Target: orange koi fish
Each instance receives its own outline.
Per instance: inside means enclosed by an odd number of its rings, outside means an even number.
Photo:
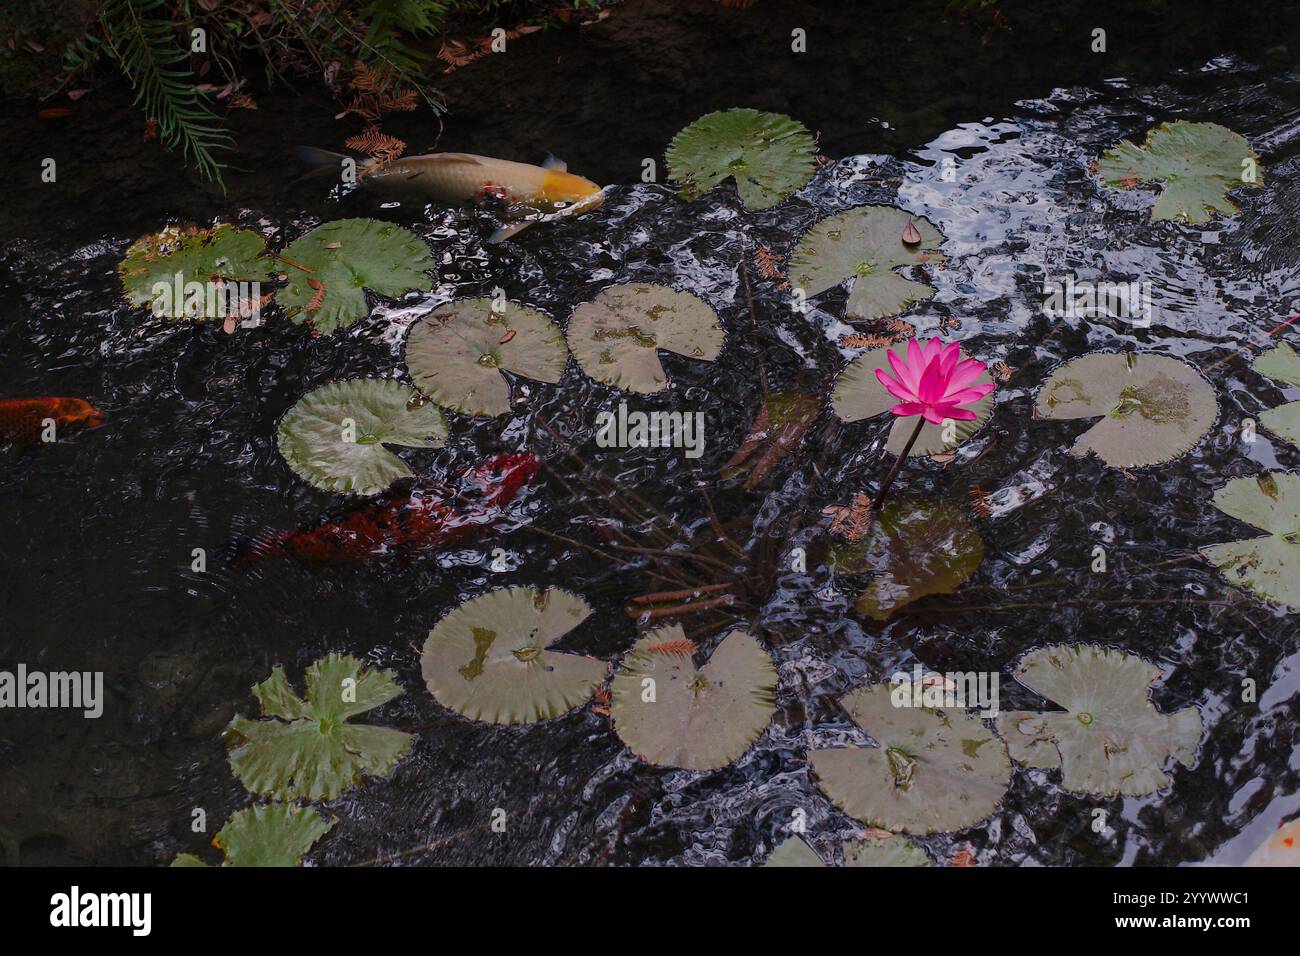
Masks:
[[[502,454],[486,460],[468,471],[462,482],[468,502],[449,503],[438,495],[413,495],[375,505],[367,505],[317,525],[286,532],[237,546],[236,565],[242,569],[255,562],[273,558],[293,558],[307,562],[352,561],[454,547],[471,538],[475,533],[490,528],[504,517],[507,507],[540,470],[540,461],[531,454]]]
[[[49,423],[53,422],[53,435],[57,438],[91,428],[102,426],[107,420],[101,411],[83,399],[58,397],[38,397],[0,400],[0,443],[38,443],[43,440]]]

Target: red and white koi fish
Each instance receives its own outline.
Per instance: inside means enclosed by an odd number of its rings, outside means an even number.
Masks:
[[[449,205],[491,201],[502,205],[507,224],[496,230],[487,241],[497,243],[514,236],[534,222],[571,217],[593,210],[602,204],[605,192],[594,182],[568,172],[565,163],[551,156],[540,166],[463,153],[436,153],[382,161],[377,159],[355,160],[357,182],[396,198],[422,201],[434,200]],[[338,167],[350,158],[344,155],[310,147],[299,147],[298,154],[303,161],[319,167]]]
[[[37,443],[43,440],[49,426],[53,422],[53,434],[56,438],[83,430],[102,426],[107,420],[100,410],[82,399],[59,397],[38,397],[0,400],[0,443]]]
[[[498,523],[522,488],[534,478],[541,467],[538,458],[527,453],[496,455],[469,470],[462,481],[468,492],[482,495],[466,503],[450,503],[439,495],[413,495],[356,509],[334,520],[240,544],[236,551],[236,567],[245,568],[254,562],[276,558],[293,558],[307,562],[354,561],[421,552],[457,546]]]

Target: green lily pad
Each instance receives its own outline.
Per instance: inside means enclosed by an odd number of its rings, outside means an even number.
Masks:
[[[1008,711],[997,716],[997,726],[1016,761],[1041,770],[1062,769],[1061,786],[1074,792],[1132,796],[1155,792],[1171,782],[1163,767],[1171,755],[1183,765],[1192,767],[1201,738],[1201,713],[1195,708],[1184,708],[1173,714],[1160,713],[1148,695],[1149,684],[1161,674],[1157,666],[1137,656],[1091,644],[1053,644],[1027,653],[1015,670],[1015,678],[1036,693],[1061,706],[1066,711]]]
[[[1300,357],[1288,343],[1283,343],[1256,358],[1254,368],[1262,375],[1295,386],[1300,386]],[[1300,447],[1300,402],[1293,402],[1262,412],[1259,421],[1270,432]]]
[[[1216,421],[1218,408],[1214,389],[1193,366],[1175,358],[1144,353],[1115,353],[1093,352],[1075,359],[1056,369],[1041,387],[1035,405],[1037,416],[1057,420],[1100,417],[1100,421],[1078,439],[1070,451],[1077,456],[1095,453],[1108,465],[1127,468],[1148,466],[1169,461],[1191,450],[1205,435]]]
[[[852,720],[877,742],[877,746],[820,749],[809,752],[809,760],[822,788],[834,803],[854,818],[888,830],[919,834],[957,830],[976,824],[995,810],[1010,781],[1010,763],[1005,746],[976,716],[928,708],[893,705],[889,684],[875,684],[853,691],[840,701]]]
[[[254,805],[234,813],[214,839],[213,844],[223,850],[225,857],[224,866],[261,867],[291,867],[299,864],[303,855],[326,833],[334,827],[334,821],[327,820],[313,809],[294,805],[293,804]],[[173,867],[207,867],[206,863],[194,854],[181,854],[171,863]]]
[[[1300,609],[1300,474],[1275,472],[1259,476],[1233,479],[1215,493],[1213,503],[1220,511],[1269,533],[1265,536],[1208,546],[1200,552],[1233,583],[1250,589],[1263,598]]]
[[[171,317],[184,306],[184,286],[188,283],[267,283],[276,275],[269,260],[264,257],[265,243],[260,233],[221,223],[210,229],[184,228],[172,225],[159,232],[142,237],[129,246],[117,269],[126,299],[134,306],[145,306]],[[186,316],[211,321],[225,319],[238,305],[237,301],[209,302],[205,293],[203,307]],[[181,302],[176,302],[175,285],[178,272],[183,292]],[[169,290],[155,295],[155,285],[160,283]]]
[[[1127,140],[1103,154],[1096,167],[1103,182],[1108,187],[1129,189],[1140,183],[1163,182],[1163,189],[1151,212],[1151,221],[1178,220],[1195,224],[1208,222],[1218,213],[1230,215],[1240,211],[1226,191],[1235,187],[1260,187],[1264,179],[1258,156],[1243,136],[1217,124],[1175,121],[1151,129],[1142,148]],[[1243,180],[1247,159],[1254,171],[1254,181]]]
[[[236,715],[226,730],[234,746],[228,755],[234,773],[248,790],[283,800],[333,799],[364,776],[387,777],[410,747],[413,736],[387,727],[346,723],[349,718],[378,707],[402,693],[391,672],[366,668],[355,658],[332,653],[312,664],[306,671],[306,697],[300,699],[289,684],[282,667],[276,666],[268,679],[252,688],[267,720],[255,720]]]
[[[884,839],[865,841],[844,841],[843,846],[846,867],[914,867],[931,865],[926,852],[904,837],[894,835]],[[801,838],[791,837],[782,842],[770,855],[764,866],[779,867],[825,867],[826,865],[813,849]]]
[[[627,654],[611,685],[611,716],[616,732],[635,754],[650,763],[699,771],[724,767],[744,753],[768,725],[775,710],[776,671],[766,650],[750,635],[740,630],[731,631],[713,652],[705,666],[697,667],[691,654],[681,649],[689,645],[679,624],[647,632]]]
[[[845,314],[869,321],[896,315],[914,303],[930,299],[936,290],[923,283],[906,278],[895,270],[925,262],[937,256],[944,237],[928,220],[889,206],[869,205],[855,208],[818,222],[805,234],[793,252],[787,270],[790,283],[810,299],[847,281],[852,282]],[[902,236],[910,223],[921,237],[917,243],[905,243]]]
[[[327,334],[351,325],[369,313],[365,290],[392,298],[411,291],[427,291],[433,286],[427,271],[433,267],[433,258],[424,240],[401,226],[376,220],[359,218],[326,222],[290,244],[282,254],[287,284],[276,293],[276,301],[290,318],[299,323],[309,322],[316,331]]]
[[[692,202],[730,176],[734,179],[740,199],[748,209],[764,209],[778,204],[810,181],[814,172],[815,141],[803,125],[784,115],[745,109],[733,109],[707,114],[680,131],[669,145],[666,155],[670,179],[680,184],[682,198]]]
[[[499,312],[493,309],[493,299],[484,297],[461,300],[441,307],[413,327],[406,343],[406,362],[415,383],[434,402],[467,415],[494,416],[509,412],[510,389],[503,372],[553,384],[559,382],[564,373],[568,355],[563,334],[552,321],[536,310],[510,302]]]
[[[654,284],[634,283],[605,288],[593,301],[578,306],[570,320],[567,336],[570,350],[587,375],[600,382],[645,395],[665,389],[669,382],[656,352],[661,349],[701,361],[714,361],[720,353],[724,342],[724,332],[711,306],[693,295]]]
[[[407,464],[383,445],[390,444],[422,448],[441,447],[446,436],[446,423],[440,408],[424,401],[410,387],[388,379],[354,379],[329,383],[303,396],[285,415],[278,428],[278,450],[293,471],[317,487],[334,492],[373,495],[383,491],[396,480],[413,474]]]
[[[983,540],[955,504],[946,501],[904,497],[888,497],[863,540],[855,542],[836,542],[832,552],[836,573],[871,574],[873,578],[856,603],[859,612],[876,620],[885,620],[900,608],[929,595],[953,593],[974,574],[984,555]]]
[[[1036,769],[1062,769],[1062,787],[1071,791],[1104,795],[1140,795],[1155,792],[1172,782],[1162,768],[1171,756],[1186,766],[1192,766],[1203,729],[1198,709],[1192,706],[1168,715],[1157,710],[1148,695],[1149,684],[1161,675],[1157,666],[1139,657],[1095,645],[1051,645],[1025,654],[1014,672],[1017,679],[1034,692],[1065,708],[1064,712],[1005,712],[998,717],[998,726],[1014,759]]]
[[[892,349],[901,358],[906,358],[908,344],[904,342],[889,348],[872,350],[857,356],[836,379],[832,392],[832,407],[836,415],[845,422],[853,422],[883,414],[899,402],[877,379],[875,370],[883,368],[892,375],[886,354]],[[978,417],[969,421],[952,421],[950,435],[952,441],[945,441],[946,426],[926,422],[908,457],[932,456],[950,451],[966,441],[984,425],[992,414],[995,392],[991,392],[967,406]],[[916,426],[916,417],[895,418],[886,443],[886,450],[895,455],[901,453]],[[990,375],[985,371],[969,385],[973,386],[992,382]]]
[[[422,674],[430,691],[440,704],[470,719],[499,724],[529,723],[558,717],[587,701],[606,676],[606,663],[592,657],[547,649],[592,614],[591,609],[580,597],[557,588],[540,591],[532,587],[510,587],[482,594],[453,609],[431,631],[421,654]]]

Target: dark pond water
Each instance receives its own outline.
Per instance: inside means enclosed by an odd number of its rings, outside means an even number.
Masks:
[[[371,717],[417,733],[414,750],[390,780],[364,783],[327,807],[341,822],[309,856],[316,864],[399,863],[703,864],[761,862],[800,807],[823,850],[860,827],[830,804],[808,775],[807,749],[859,739],[835,702],[845,691],[912,666],[1002,672],[1004,709],[1040,705],[1008,676],[1021,652],[1051,641],[1102,641],[1159,661],[1165,674],[1152,693],[1162,711],[1198,704],[1207,729],[1195,768],[1174,770],[1172,788],[1150,797],[1098,800],[1062,792],[1057,774],[1018,769],[1000,809],[974,829],[920,839],[937,860],[968,846],[984,865],[1113,865],[1237,861],[1300,806],[1300,631],[1293,616],[1232,588],[1202,560],[1160,564],[1244,532],[1209,502],[1227,478],[1300,465],[1300,451],[1263,434],[1252,446],[1237,441],[1239,423],[1282,397],[1239,358],[1260,350],[1300,296],[1300,76],[1223,57],[1146,86],[1122,81],[1042,92],[1002,116],[976,115],[899,155],[851,155],[828,165],[791,201],[765,213],[744,212],[729,189],[688,206],[662,185],[619,186],[598,213],[492,248],[480,241],[489,228],[461,212],[387,210],[428,239],[437,263],[433,292],[383,304],[347,334],[317,338],[282,320],[228,338],[218,329],[148,320],[115,297],[115,265],[134,234],[11,244],[0,340],[7,394],[83,395],[107,411],[109,425],[53,446],[0,450],[0,593],[9,659],[44,669],[104,670],[110,693],[98,722],[50,712],[6,714],[0,740],[5,806],[0,846],[6,861],[159,864],[205,843],[188,828],[196,806],[217,824],[248,799],[228,768],[219,732],[235,712],[255,713],[248,688],[280,661],[293,676],[328,649],[348,652],[397,672],[407,694]],[[641,569],[615,567],[527,528],[589,539],[589,516],[620,520],[599,493],[572,495],[552,476],[518,506],[519,527],[470,547],[407,561],[312,567],[281,561],[236,574],[225,558],[231,540],[311,522],[340,503],[293,476],[274,449],[275,424],[301,393],[336,378],[401,375],[405,330],[435,304],[500,288],[564,322],[575,305],[620,281],[664,282],[706,298],[728,329],[727,349],[712,366],[668,358],[672,392],[630,405],[705,412],[707,452],[695,462],[669,451],[603,452],[592,443],[596,414],[620,399],[571,367],[559,387],[531,385],[514,414],[490,422],[456,418],[447,449],[409,455],[419,473],[441,477],[498,450],[533,449],[564,475],[574,472],[558,436],[623,487],[707,538],[702,480],[730,533],[747,546],[751,605],[737,610],[773,652],[780,676],[777,717],[734,766],[704,775],[643,765],[590,708],[520,730],[471,723],[437,706],[422,685],[414,649],[438,619],[463,599],[504,584],[556,584],[582,594],[597,611],[564,645],[613,660],[635,640],[625,601],[657,586]],[[821,509],[880,479],[884,421],[839,426],[825,410],[803,448],[757,493],[716,478],[758,408],[757,357],[737,266],[743,243],[785,255],[814,219],[871,202],[896,204],[938,225],[947,259],[927,270],[938,295],[904,316],[926,335],[950,317],[967,352],[1014,368],[990,422],[949,465],[910,464],[901,479],[911,489],[966,502],[973,486],[988,494],[984,564],[959,593],[918,603],[882,625],[853,613],[854,592],[817,565],[796,574],[781,554],[815,544]],[[1066,452],[1084,424],[1033,420],[1033,391],[1057,363],[1092,349],[1135,347],[1183,358],[1207,372],[1220,400],[1220,422],[1190,455],[1131,475]],[[1106,148],[1170,117],[1219,122],[1246,135],[1266,162],[1266,187],[1243,196],[1241,215],[1200,228],[1147,222],[1150,193],[1102,192],[1087,167]],[[843,294],[824,296],[805,316],[791,312],[785,292],[753,273],[763,359],[771,387],[817,387],[842,367]],[[1043,316],[1041,283],[1066,277],[1150,280],[1156,317],[1151,328]],[[278,248],[317,222],[233,208],[227,218],[260,231]],[[692,624],[706,647],[727,628],[717,619]],[[1110,551],[1110,573],[1090,572],[1095,543]],[[1240,703],[1243,678],[1259,682],[1259,703]],[[1096,806],[1108,809],[1110,833],[1091,832]],[[505,834],[485,826],[496,807],[509,814]],[[190,571],[193,548],[210,555],[207,573]],[[509,571],[491,570],[494,547],[507,548]]]

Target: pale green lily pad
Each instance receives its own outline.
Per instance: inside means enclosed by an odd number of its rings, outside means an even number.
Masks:
[[[809,760],[822,788],[834,803],[854,818],[888,830],[919,834],[958,830],[977,824],[995,810],[1010,781],[1010,764],[1005,745],[976,717],[959,712],[892,704],[890,685],[877,683],[852,692],[840,701],[851,718],[878,744],[874,746],[820,749],[809,752]]]
[[[1300,386],[1300,357],[1288,343],[1283,343],[1256,358],[1253,366],[1260,374],[1293,386]],[[1260,422],[1267,430],[1289,442],[1300,446],[1300,402],[1292,402],[1260,413]]]
[[[229,755],[232,770],[248,790],[283,800],[333,799],[364,776],[387,777],[410,748],[413,736],[390,728],[347,723],[348,719],[386,703],[402,693],[391,672],[366,668],[355,658],[332,653],[312,664],[306,671],[306,697],[300,699],[289,684],[282,667],[276,666],[268,679],[252,688],[268,720],[254,720],[236,715],[226,732],[235,745]]]
[[[283,417],[277,431],[279,453],[294,472],[314,485],[328,491],[368,495],[379,494],[399,478],[409,477],[412,473],[407,463],[383,446],[389,444],[421,448],[441,447],[447,434],[444,416],[438,407],[423,400],[413,389],[396,381],[384,379],[355,379],[329,383],[303,396]]]
[[[668,380],[656,352],[660,349],[701,361],[714,361],[724,345],[724,332],[712,307],[693,295],[655,284],[633,283],[606,288],[592,301],[578,306],[570,320],[567,335],[570,350],[587,375],[599,382],[646,395],[667,388]]]
[[[433,283],[426,271],[433,267],[433,256],[423,239],[401,226],[376,220],[359,218],[326,222],[290,244],[280,257],[298,265],[283,263],[287,284],[276,293],[276,301],[296,323],[310,322],[315,331],[325,334],[350,326],[370,312],[364,290],[392,298],[413,291],[429,291]]]
[[[907,341],[888,348],[872,350],[857,356],[836,379],[832,392],[832,407],[836,415],[845,422],[855,422],[885,413],[901,401],[886,390],[876,376],[876,370],[883,368],[892,376],[886,353],[892,350],[903,360],[907,355]],[[931,456],[950,451],[966,441],[984,425],[992,414],[995,392],[991,392],[966,406],[977,416],[973,421],[952,421],[950,433],[947,426],[926,422],[908,457]],[[901,453],[916,426],[916,416],[894,419],[885,449],[896,456]],[[991,376],[986,370],[967,387],[991,383]]]
[[[1261,597],[1300,609],[1300,474],[1276,472],[1264,475],[1233,479],[1215,493],[1213,503],[1220,511],[1269,533],[1265,536],[1208,546],[1200,552],[1222,572],[1230,582],[1250,589]]]
[[[1253,364],[1254,369],[1262,375],[1272,379],[1285,382],[1293,386],[1300,386],[1300,355],[1287,343],[1280,344],[1257,357]]]
[[[181,287],[190,282],[228,284],[269,282],[275,275],[270,259],[264,258],[265,243],[260,233],[221,223],[210,229],[186,228],[171,226],[137,240],[127,249],[118,269],[125,297],[132,305],[163,309],[171,302],[173,309],[167,315],[174,316],[176,310],[175,295],[176,275],[180,273]],[[203,307],[186,317],[212,321],[222,320],[238,308],[238,302],[225,301],[209,303],[205,294]],[[170,293],[154,295],[157,283],[167,286]]]
[[[222,850],[225,856],[224,866],[241,867],[295,867],[316,841],[334,826],[334,821],[327,820],[312,808],[275,803],[267,805],[254,805],[234,813],[213,840],[213,844]],[[171,863],[173,867],[207,867],[206,863],[194,854],[181,854]]]
[[[1217,419],[1218,407],[1214,389],[1194,367],[1180,360],[1155,354],[1093,352],[1075,359],[1056,369],[1038,391],[1035,409],[1039,417],[1057,420],[1100,417],[1100,421],[1078,439],[1070,451],[1075,455],[1097,454],[1107,465],[1126,468],[1141,467],[1167,462],[1191,450],[1205,435]]]
[[[1172,782],[1163,769],[1170,757],[1191,768],[1203,732],[1200,712],[1193,705],[1169,715],[1158,711],[1148,695],[1149,685],[1161,675],[1158,667],[1140,657],[1094,645],[1051,645],[1025,654],[1013,674],[1032,691],[1065,708],[1064,712],[1006,712],[998,716],[998,727],[1016,761],[1038,769],[1062,769],[1062,785],[1066,790],[1108,796],[1149,794]]]
[[[845,314],[869,321],[896,315],[914,303],[932,298],[935,290],[928,285],[904,277],[895,270],[929,261],[937,256],[944,237],[929,221],[890,206],[868,205],[855,208],[818,222],[805,234],[793,252],[787,270],[790,284],[810,299],[848,280],[852,283]],[[917,231],[921,240],[914,244],[905,243],[902,236],[910,223]]]
[[[778,204],[810,181],[814,172],[815,141],[806,128],[787,116],[742,108],[711,113],[699,118],[677,134],[668,147],[666,155],[670,179],[680,184],[682,197],[692,202],[730,176],[734,179],[740,199],[748,209],[764,209]]]
[[[499,724],[529,723],[558,717],[587,701],[606,676],[606,663],[592,657],[547,649],[592,614],[591,609],[580,597],[557,588],[540,591],[532,587],[510,587],[481,594],[449,612],[431,631],[421,654],[421,671],[431,693],[440,704],[470,719]]]
[[[693,657],[680,649],[686,640],[679,624],[647,632],[628,652],[613,680],[611,690],[611,716],[616,732],[633,752],[649,763],[700,771],[724,767],[743,754],[768,725],[775,710],[776,671],[766,650],[755,638],[740,629],[731,631],[712,653],[707,663],[697,669]]]
[[[855,542],[836,542],[832,554],[836,573],[871,574],[872,579],[855,606],[865,616],[884,621],[900,608],[929,595],[953,593],[974,574],[984,557],[983,540],[955,504],[947,501],[900,496],[887,498],[863,540]]]
[[[563,334],[549,318],[531,308],[508,301],[498,312],[489,297],[460,300],[440,307],[413,327],[406,342],[406,364],[417,387],[438,404],[467,415],[496,416],[510,411],[510,389],[503,372],[553,384],[559,382],[564,373],[568,355]]]
[[[930,865],[930,861],[924,850],[902,836],[894,835],[884,839],[865,841],[844,841],[843,846],[846,867],[917,867]],[[823,867],[827,865],[805,841],[796,837],[791,837],[782,842],[772,853],[763,865],[774,867]]]
[[[1151,221],[1176,220],[1197,224],[1209,222],[1216,213],[1230,215],[1240,211],[1228,195],[1228,190],[1235,187],[1257,187],[1263,184],[1263,172],[1259,158],[1244,137],[1218,124],[1175,121],[1150,129],[1142,148],[1127,140],[1103,154],[1096,167],[1105,186],[1129,189],[1140,183],[1163,183],[1163,188],[1151,212]],[[1254,181],[1243,180],[1248,159],[1254,172]]]

